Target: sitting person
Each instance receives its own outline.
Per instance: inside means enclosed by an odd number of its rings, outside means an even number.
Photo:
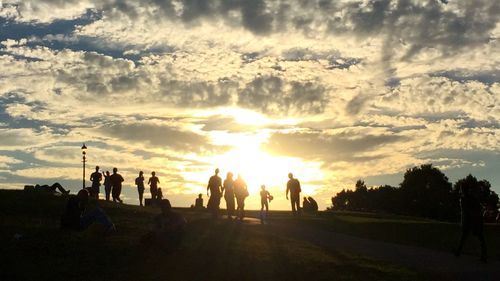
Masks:
[[[168,199],[162,199],[159,203],[161,210],[161,214],[154,216],[154,225],[153,230],[148,233],[142,238],[142,242],[148,246],[153,246],[158,247],[168,252],[177,249],[182,239],[186,222],[186,220],[179,214],[172,211],[171,205]]]
[[[309,196],[308,199],[310,207],[310,211],[313,213],[316,213],[318,210],[319,209],[318,204],[316,200]]]
[[[158,188],[157,191],[156,195],[156,199],[158,202],[162,200],[163,198],[163,196],[161,188]]]
[[[203,200],[201,192],[198,196],[198,198],[196,198],[194,208],[197,209],[203,209],[205,208],[203,204]]]
[[[62,185],[57,182],[50,186],[48,185],[41,185],[37,184],[33,187],[35,191],[52,192],[52,193],[56,192],[56,188],[60,193],[65,194],[69,194],[70,191],[69,190],[65,190]],[[25,190],[26,188],[28,186],[25,186]]]
[[[302,208],[303,212],[310,212],[311,206],[310,202],[309,202],[307,197],[304,197],[303,199]]]
[[[95,223],[99,223],[105,226],[107,231],[114,231],[115,227],[108,216],[104,212],[101,208],[98,207],[91,211],[87,211],[86,209],[89,198],[89,192],[85,189],[81,189],[76,196],[70,196],[67,203],[66,208],[61,218],[61,228],[73,230],[78,231],[82,231],[88,228],[91,224]]]

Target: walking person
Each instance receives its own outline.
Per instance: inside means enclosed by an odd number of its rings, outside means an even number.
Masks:
[[[473,192],[472,187],[466,183],[461,188],[460,207],[461,205],[461,224],[462,232],[460,241],[455,253],[456,256],[460,256],[462,249],[467,238],[470,232],[477,237],[480,242],[481,248],[481,256],[480,260],[485,263],[487,262],[487,255],[486,244],[483,232],[483,215],[482,208],[480,202],[478,198],[479,194]]]
[[[217,168],[214,175],[210,177],[207,187],[207,196],[209,196],[209,200],[207,205],[207,209],[211,212],[214,218],[218,218],[219,216],[220,201],[222,194],[222,181],[220,177],[218,176],[219,170],[218,168]]]
[[[112,183],[110,178],[110,176],[111,178],[109,170],[108,172],[107,170],[104,176],[104,181],[105,195],[106,201],[110,201],[110,197],[112,188]]]
[[[102,175],[99,171],[100,167],[98,166],[95,167],[95,172],[90,175],[90,181],[92,182],[91,191],[91,197],[95,199],[99,199],[100,186],[101,184],[100,183],[102,180]]]
[[[149,178],[148,183],[150,185],[150,189],[152,201],[155,201],[157,198],[158,185],[160,182],[158,177],[156,177],[156,173],[154,171],[150,174],[153,175]]]
[[[300,182],[296,179],[294,178],[292,172],[288,174],[289,179],[287,183],[286,193],[286,197],[287,201],[289,199],[288,195],[290,192],[290,197],[293,216],[295,216],[300,213],[301,209],[300,208],[300,195],[301,189]]]
[[[238,178],[235,180],[234,185],[234,193],[236,198],[237,204],[237,216],[240,221],[242,221],[244,217],[245,214],[244,209],[245,204],[245,200],[249,195],[248,189],[246,184],[241,175],[238,175]]]
[[[141,206],[143,206],[143,196],[145,188],[144,185],[144,180],[143,171],[141,171],[140,170],[139,175],[135,180],[135,183],[137,187],[139,197],[140,205]]]
[[[227,215],[228,219],[232,219],[233,214],[234,216],[235,208],[235,204],[234,185],[233,174],[230,172],[228,172],[225,180],[224,181],[222,189],[224,194],[224,198],[226,202]]]
[[[261,224],[263,224],[267,221],[267,217],[269,209],[269,203],[273,198],[269,192],[268,190],[267,192],[265,185],[261,185],[260,198],[261,196],[261,207],[260,216]],[[265,208],[265,212],[264,210]]]
[[[118,169],[117,168],[113,168],[113,173],[110,178],[112,185],[112,192],[113,202],[116,202],[123,203],[123,202],[120,198],[122,186],[122,182],[124,181],[123,177],[119,174],[117,173]]]

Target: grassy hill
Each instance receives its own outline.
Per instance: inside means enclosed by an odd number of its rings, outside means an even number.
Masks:
[[[67,198],[45,194],[0,190],[0,238],[3,244],[0,259],[0,280],[203,280],[427,280],[424,275],[398,266],[330,249],[324,249],[305,239],[279,228],[279,224],[294,224],[304,229],[310,228],[328,229],[369,238],[440,249],[455,245],[457,225],[431,222],[398,217],[348,213],[319,215],[294,219],[286,212],[272,212],[269,225],[261,225],[251,220],[240,223],[224,220],[212,221],[207,214],[178,209],[188,220],[187,232],[180,249],[173,253],[167,254],[159,250],[143,248],[140,243],[141,236],[150,229],[152,216],[160,211],[155,208],[146,208],[102,202],[92,202],[103,207],[118,228],[116,233],[107,236],[99,226],[94,226],[84,232],[68,232],[59,230],[59,219]],[[487,230],[495,235],[497,240],[488,239],[489,245],[498,246],[498,227]],[[423,235],[413,235],[420,238],[410,238],[415,231],[423,231]],[[429,241],[423,240],[421,236],[438,236]],[[498,258],[498,252],[492,252],[493,257]],[[256,217],[256,211],[249,214]]]

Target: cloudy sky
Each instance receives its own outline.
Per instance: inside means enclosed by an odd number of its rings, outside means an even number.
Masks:
[[[500,105],[500,2],[495,0],[384,0],[380,1],[276,0],[144,0],[0,0],[0,188],[22,188],[23,184],[61,182],[75,191],[81,187],[81,146],[84,141],[88,147],[88,166],[100,165],[105,171],[117,167],[125,178],[124,196],[127,203],[136,204],[136,190],[133,184],[139,170],[158,172],[165,195],[177,206],[189,206],[196,194],[205,190],[208,178],[218,166],[223,176],[229,171],[243,174],[253,195],[248,199],[251,209],[258,206],[257,189],[265,183],[277,199],[270,205],[277,210],[289,205],[283,197],[288,172],[293,172],[302,183],[304,194],[316,197],[322,208],[328,206],[330,197],[343,188],[352,188],[356,179],[362,178],[370,185],[399,184],[406,168],[430,162],[441,168],[453,182],[469,173],[490,181],[495,191],[500,192]]]

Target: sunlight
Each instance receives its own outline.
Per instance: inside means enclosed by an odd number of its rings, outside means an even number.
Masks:
[[[212,136],[214,143],[230,145],[235,148],[230,151],[204,159],[211,164],[212,168],[200,170],[184,172],[183,176],[189,182],[199,182],[200,186],[190,185],[194,193],[199,192],[206,193],[206,185],[215,168],[219,168],[220,172],[219,176],[224,180],[226,176],[227,172],[232,172],[236,178],[238,174],[242,175],[248,186],[250,196],[247,201],[249,206],[255,208],[259,207],[259,199],[258,195],[260,186],[264,184],[271,193],[279,194],[284,196],[288,173],[291,172],[301,180],[304,195],[314,195],[316,191],[320,186],[316,184],[308,184],[308,182],[321,182],[323,179],[323,174],[321,170],[321,163],[317,162],[306,162],[299,158],[289,157],[280,157],[271,155],[261,150],[260,147],[263,142],[267,140],[268,134],[264,132],[245,134],[231,134],[223,132],[214,132]]]

